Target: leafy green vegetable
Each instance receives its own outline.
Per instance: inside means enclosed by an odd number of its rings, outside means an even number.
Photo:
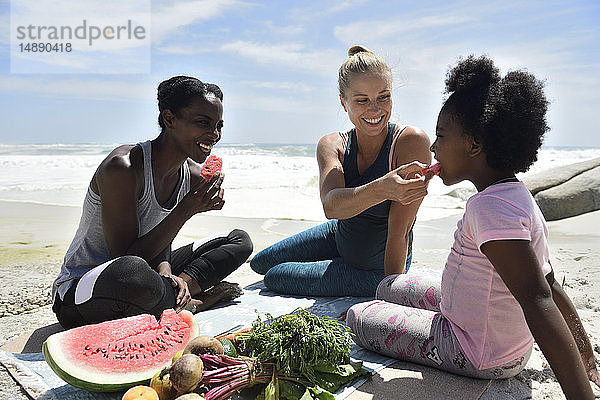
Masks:
[[[333,394],[327,390],[324,389],[319,386],[315,386],[311,387],[306,388],[313,394],[314,398],[322,400],[335,400],[335,398]]]
[[[308,380],[312,383],[317,383],[316,371],[325,372],[336,372],[338,365],[349,364],[349,353],[352,343],[348,333],[349,329],[328,316],[318,316],[303,308],[299,308],[293,313],[274,318],[268,313],[264,322],[259,317],[254,323],[250,332],[244,333],[236,337],[236,343],[244,355],[255,357],[261,362],[276,363],[278,373],[287,376],[300,376]]]
[[[317,384],[321,387],[333,393],[337,391],[343,385],[353,380],[357,377],[366,374],[370,373],[362,368],[362,361],[357,363],[347,364],[338,366],[337,370],[332,372],[316,372]]]
[[[266,314],[266,321],[262,321],[259,316],[250,331],[236,335],[236,343],[243,355],[257,358],[259,362],[274,365],[272,379],[264,387],[261,393],[256,396],[256,400],[334,400],[333,392],[360,375],[370,373],[362,368],[362,363],[350,363],[349,353],[352,343],[349,334],[349,329],[328,316],[318,316],[303,308],[299,308],[293,313],[274,318],[270,314]]]

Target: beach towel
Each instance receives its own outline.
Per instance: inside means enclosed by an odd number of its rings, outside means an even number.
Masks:
[[[201,335],[215,335],[228,331],[250,327],[259,315],[264,319],[266,313],[276,316],[292,312],[299,307],[304,307],[318,315],[326,315],[336,318],[354,304],[369,299],[348,297],[338,298],[311,298],[284,296],[267,290],[261,282],[243,288],[245,293],[234,302],[224,303],[212,309],[197,314],[193,316],[200,325]],[[17,354],[1,351],[0,361],[17,381],[33,399],[54,400],[80,399],[85,400],[120,400],[123,392],[105,393],[90,392],[71,386],[55,375],[46,363],[41,353],[25,354]],[[350,354],[352,361],[362,361],[365,368],[374,373],[397,361],[354,346]],[[362,376],[335,394],[337,400],[342,400],[368,379]]]

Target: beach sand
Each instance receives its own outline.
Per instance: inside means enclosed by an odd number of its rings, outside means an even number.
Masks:
[[[57,329],[56,320],[51,310],[50,286],[59,269],[64,254],[76,230],[80,215],[80,208],[17,202],[0,201],[0,329],[0,344],[4,350],[16,352],[39,352],[40,336]],[[600,236],[600,211],[549,223],[551,252],[555,274],[560,283],[565,280],[565,289],[577,308],[594,347],[596,357],[600,358]],[[234,218],[212,215],[197,215],[186,224],[174,242],[175,246],[233,228],[244,229],[252,236],[257,251],[283,238],[312,226],[319,222],[281,219]],[[525,370],[515,378],[493,382],[478,391],[483,393],[479,398],[485,400],[516,399],[564,399],[559,386],[546,361],[536,345],[532,356]],[[418,221],[415,228],[412,268],[442,269],[452,242],[452,237],[459,215],[432,221]],[[406,375],[406,364],[397,363],[381,372],[351,395],[349,400],[415,398],[402,390]],[[0,399],[27,399],[26,395],[11,378],[4,367],[0,366]],[[247,285],[263,278],[252,272],[246,262],[228,280]],[[456,392],[431,398],[455,398],[460,395],[461,384],[467,390],[470,380],[439,373],[437,379],[452,381]],[[426,378],[430,372],[414,368],[412,379],[435,382]],[[600,390],[595,389],[596,398],[600,398]]]

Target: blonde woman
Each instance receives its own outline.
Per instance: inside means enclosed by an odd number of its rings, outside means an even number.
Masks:
[[[264,275],[265,286],[277,292],[291,294],[321,296],[373,296],[378,283],[387,275],[404,273],[409,269],[411,260],[412,229],[417,211],[426,192],[426,178],[414,175],[431,162],[430,140],[421,128],[389,123],[392,111],[392,73],[385,61],[371,51],[361,46],[352,46],[348,52],[349,58],[340,66],[338,82],[340,101],[354,127],[347,131],[327,134],[318,142],[317,153],[320,175],[320,194],[325,215],[330,221],[286,239],[258,253],[250,263],[253,270]]]

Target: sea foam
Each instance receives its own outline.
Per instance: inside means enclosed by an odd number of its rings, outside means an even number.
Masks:
[[[224,185],[226,203],[223,210],[208,212],[213,215],[258,218],[286,218],[319,221],[325,220],[319,197],[318,182],[318,170],[315,154],[315,145],[263,144],[220,144],[213,149],[213,153],[223,157]],[[99,163],[117,145],[109,144],[62,144],[40,145],[12,145],[0,144],[0,199],[75,206],[81,206],[87,187]],[[462,213],[466,197],[475,190],[469,181],[446,187],[439,178],[433,178],[428,189],[429,193],[422,203],[418,216],[421,221]],[[582,161],[600,156],[600,148],[565,148],[551,147],[541,149],[538,160],[525,175],[536,173],[548,168]]]

